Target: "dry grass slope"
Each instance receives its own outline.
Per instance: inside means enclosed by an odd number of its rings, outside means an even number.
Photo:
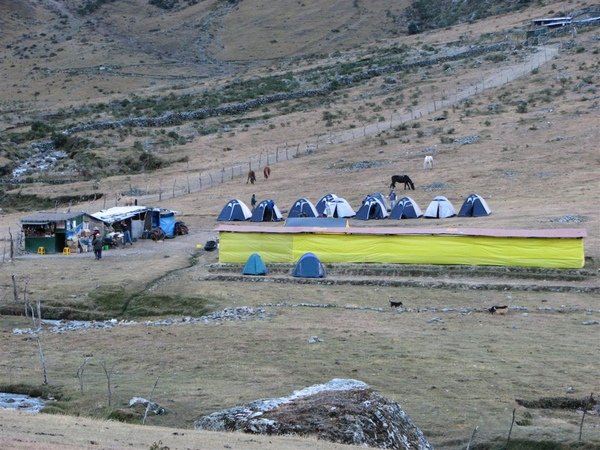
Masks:
[[[100,264],[86,254],[63,256],[22,255],[8,262],[6,240],[0,268],[0,307],[14,309],[11,275],[15,274],[21,299],[27,279],[27,295],[47,312],[141,319],[164,315],[187,315],[234,306],[261,306],[268,311],[268,319],[203,325],[133,326],[59,334],[41,334],[51,384],[62,386],[71,399],[54,403],[55,411],[104,418],[136,395],[147,396],[159,376],[154,398],[170,411],[166,416],[150,417],[145,428],[50,415],[28,419],[2,412],[2,446],[54,448],[93,446],[146,448],[160,441],[171,448],[230,446],[234,448],[342,448],[314,440],[199,434],[190,430],[193,419],[216,410],[259,398],[276,396],[336,377],[358,378],[400,403],[436,448],[463,448],[477,425],[476,443],[505,442],[513,408],[518,416],[512,438],[576,442],[581,420],[581,411],[525,409],[514,400],[568,395],[579,398],[600,390],[595,356],[600,312],[595,294],[573,291],[580,286],[598,289],[597,270],[600,247],[598,90],[600,86],[597,27],[550,39],[545,44],[560,48],[545,64],[497,89],[480,83],[530,59],[533,50],[519,45],[529,18],[575,8],[571,2],[554,2],[493,18],[417,35],[394,37],[389,21],[398,13],[385,2],[333,2],[333,23],[315,1],[277,2],[244,1],[213,19],[215,36],[194,50],[202,14],[214,2],[201,2],[183,11],[159,12],[140,1],[111,3],[87,18],[75,14],[76,2],[7,2],[11,14],[2,15],[0,86],[12,96],[1,99],[2,163],[21,149],[7,138],[8,133],[29,131],[32,120],[52,122],[59,111],[82,105],[83,114],[57,123],[110,118],[110,113],[92,106],[110,101],[185,93],[197,96],[240,79],[263,80],[266,75],[327,69],[363,59],[376,60],[384,49],[409,47],[409,56],[427,58],[456,48],[510,38],[515,49],[374,78],[321,98],[277,103],[242,114],[154,129],[110,130],[77,134],[95,143],[93,154],[115,160],[132,153],[137,141],[165,160],[185,159],[152,173],[135,173],[63,184],[22,184],[6,194],[43,194],[47,197],[101,193],[108,199],[70,206],[92,212],[112,203],[116,193],[136,189],[154,205],[177,210],[192,232],[161,244],[139,240],[132,249],[108,251]],[[522,228],[586,227],[587,276],[582,280],[501,278],[506,290],[484,290],[433,287],[438,283],[498,283],[498,276],[438,270],[394,275],[426,287],[407,287],[211,281],[206,278],[218,255],[197,250],[196,245],[214,237],[217,214],[228,199],[273,198],[284,211],[301,195],[315,201],[328,191],[343,195],[355,207],[368,192],[386,191],[392,173],[409,173],[417,185],[411,195],[423,207],[434,195],[445,195],[457,206],[472,191],[484,196],[494,212],[489,218],[427,221],[426,226]],[[0,383],[41,383],[36,340],[12,334],[12,328],[30,326],[22,317],[0,315]],[[272,177],[249,186],[241,176],[172,198],[170,190],[211,171],[241,167],[275,149],[319,141],[317,151],[285,161],[271,161]],[[478,84],[483,89],[466,101],[427,112],[427,105]],[[583,428],[583,440],[597,446],[600,441],[600,417],[588,413]],[[0,213],[0,239],[16,233],[22,213]],[[114,370],[114,404],[108,408],[103,363]],[[86,354],[91,355],[83,394],[75,375]],[[509,304],[506,316],[489,315],[487,306]],[[434,154],[434,170],[422,170],[423,156]],[[327,141],[346,132],[354,137],[336,145]],[[403,310],[389,310],[389,297],[403,301]],[[479,136],[475,143],[459,146],[453,139]],[[552,284],[567,284],[570,292],[551,292]],[[389,129],[383,125],[407,115],[410,119]],[[310,336],[319,336],[321,343],[308,344]],[[317,54],[345,50],[322,59]],[[172,142],[171,131],[183,139]],[[421,218],[408,226],[425,225]]]

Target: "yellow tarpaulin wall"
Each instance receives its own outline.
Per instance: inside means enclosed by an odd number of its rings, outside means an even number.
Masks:
[[[313,252],[325,263],[355,263],[370,262],[375,263],[488,265],[556,268],[581,268],[584,264],[583,238],[537,238],[439,235],[370,235],[299,233],[295,234],[242,232],[221,232],[219,239],[219,262],[244,264],[252,253],[259,253],[265,263],[295,263],[305,252]]]

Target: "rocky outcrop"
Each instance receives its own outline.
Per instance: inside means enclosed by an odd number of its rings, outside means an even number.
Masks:
[[[286,397],[258,400],[245,405],[217,412],[201,418],[194,423],[195,429],[219,431],[242,431],[247,433],[277,435],[290,434],[311,436],[338,443],[390,449],[428,449],[432,448],[420,429],[413,424],[411,420],[398,404],[385,398],[360,381],[348,379],[334,379],[327,383],[313,386],[297,391]]]

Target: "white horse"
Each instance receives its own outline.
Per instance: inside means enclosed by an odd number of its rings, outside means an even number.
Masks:
[[[433,167],[433,157],[430,155],[426,155],[428,156],[425,156],[423,164],[423,169],[432,169]]]

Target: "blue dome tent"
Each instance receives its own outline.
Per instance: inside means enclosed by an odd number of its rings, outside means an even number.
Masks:
[[[221,212],[218,217],[217,221],[244,221],[250,219],[252,213],[248,207],[241,201],[237,199],[232,199],[224,206]]]
[[[308,252],[303,255],[298,261],[294,269],[292,274],[294,277],[309,278],[324,278],[326,275],[325,267],[320,261],[318,257],[313,253]]]
[[[321,216],[324,214],[327,204],[338,197],[334,194],[329,193],[320,198],[315,207],[319,216]]]
[[[462,206],[458,214],[459,217],[476,217],[487,216],[491,214],[491,211],[485,200],[477,194],[472,194],[467,197]]]
[[[303,217],[318,217],[318,213],[315,207],[308,199],[304,198],[300,198],[295,202],[290,209],[288,214],[288,218]]]
[[[242,271],[242,275],[266,275],[268,272],[268,270],[262,259],[258,253],[252,253],[249,257]]]
[[[390,219],[405,219],[418,218],[424,215],[423,214],[419,206],[411,197],[405,196],[399,200],[395,206],[392,210],[390,214]]]
[[[249,221],[256,222],[266,222],[279,221],[283,220],[282,215],[279,209],[273,200],[263,200],[256,206]]]
[[[369,195],[363,200],[362,205],[357,212],[354,219],[364,220],[379,219],[383,219],[389,216],[385,205],[377,198],[373,196]]]

